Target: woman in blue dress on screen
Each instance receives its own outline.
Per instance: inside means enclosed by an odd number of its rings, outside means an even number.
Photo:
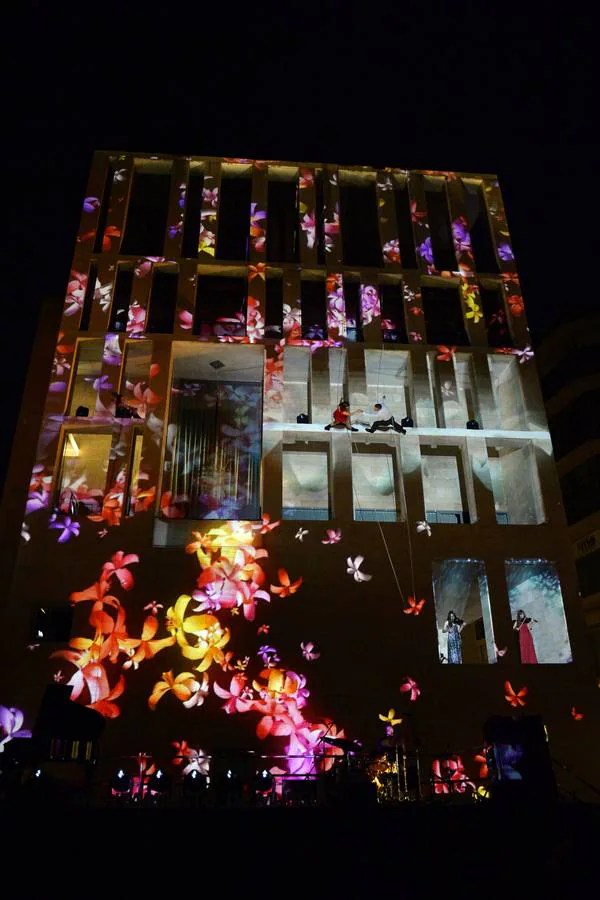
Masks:
[[[455,615],[454,611],[450,610],[442,630],[448,635],[447,644],[447,650],[448,664],[462,664],[462,645],[461,632],[464,627],[465,623]]]

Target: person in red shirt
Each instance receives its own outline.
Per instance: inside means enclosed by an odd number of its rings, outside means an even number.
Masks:
[[[331,423],[325,426],[325,430],[329,430],[332,428],[340,429],[341,428],[355,432],[359,430],[351,425],[351,416],[363,412],[361,409],[350,412],[349,405],[346,401],[342,400],[333,412]]]

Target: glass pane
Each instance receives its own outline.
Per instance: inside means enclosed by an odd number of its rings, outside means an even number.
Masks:
[[[82,341],[78,343],[76,361],[76,371],[73,381],[69,414],[73,416],[78,414],[93,416],[96,408],[97,393],[100,381],[104,346],[104,341],[100,339]],[[117,390],[117,386],[113,386],[113,390]]]
[[[121,390],[123,395],[123,403],[143,419],[146,415],[146,401],[144,397],[146,390],[149,386],[149,380],[152,346],[150,341],[131,341],[126,344],[124,374]]]
[[[488,459],[490,470],[496,515],[498,524],[541,524],[545,519],[542,498],[534,452],[530,444],[519,448],[499,448],[495,455],[490,455]]]
[[[133,515],[136,510],[136,501],[139,490],[138,483],[142,454],[143,436],[140,432],[134,435],[134,441],[131,465],[128,500],[126,512],[127,516]]]
[[[490,357],[489,360],[496,406],[498,410],[501,429],[512,430],[521,430],[526,429],[525,411],[518,364],[514,357]]]
[[[112,438],[112,434],[70,433],[66,435],[63,447],[63,455],[58,496],[58,505],[61,512],[68,515],[75,515],[79,513],[97,515],[101,513],[106,484],[106,479]]]
[[[459,463],[457,458],[454,454],[442,455],[424,454],[422,458],[423,486],[426,515],[427,520],[434,523],[457,523],[468,522],[467,504],[463,501],[459,473]]]
[[[283,517],[289,519],[310,519],[325,520],[329,518],[328,452],[324,451],[283,451]]]
[[[373,453],[354,453],[352,457],[352,473],[354,512],[354,519],[358,521],[395,521],[397,517],[397,508],[393,459],[390,453],[377,454]]]
[[[496,654],[487,579],[483,562],[463,559],[454,559],[433,562],[433,585],[440,661],[447,664],[476,663],[496,663]]]
[[[515,652],[520,661],[525,664],[548,663],[567,663],[573,661],[565,618],[561,588],[556,568],[552,563],[542,560],[506,560],[506,572],[515,643]]]

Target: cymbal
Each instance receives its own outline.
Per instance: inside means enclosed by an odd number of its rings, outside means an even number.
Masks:
[[[361,752],[362,748],[360,744],[344,738],[331,738],[324,736],[322,741],[342,749],[349,752]]]

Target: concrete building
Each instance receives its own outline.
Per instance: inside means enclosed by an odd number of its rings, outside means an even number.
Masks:
[[[598,734],[596,694],[556,469],[500,190],[495,176],[303,163],[101,152],[94,158],[54,353],[44,358],[44,327],[33,360],[4,499],[2,549],[14,574],[3,598],[1,703],[22,710],[31,724],[47,684],[68,684],[73,698],[108,717],[101,755],[110,762],[142,750],[166,764],[189,749],[252,748],[284,772],[303,773],[329,766],[318,757],[336,734],[374,746],[388,728],[421,750],[426,781],[439,754],[459,754],[469,773],[488,717],[526,711],[543,717],[553,754],[573,772],[589,778]],[[341,399],[348,400],[353,426],[325,429]],[[380,402],[389,423],[371,433],[365,426],[381,419]]]
[[[541,343],[536,354],[547,411],[567,520],[572,541],[580,592],[596,665],[596,671],[600,676],[600,360],[600,315],[586,315],[559,326]]]

